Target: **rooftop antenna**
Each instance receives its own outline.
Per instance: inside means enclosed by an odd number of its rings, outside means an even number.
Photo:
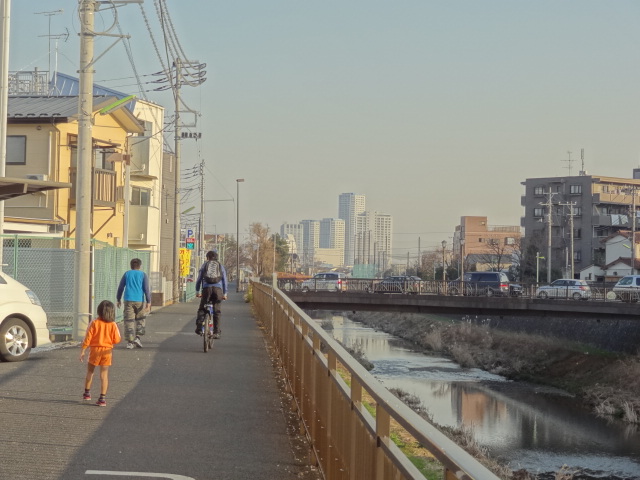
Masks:
[[[582,148],[581,151],[581,175],[585,175],[584,158],[584,148]]]
[[[61,9],[60,10],[50,11],[35,12],[34,14],[42,15],[46,15],[48,18],[48,33],[47,37],[49,37],[48,44],[48,73],[51,74],[51,37],[52,39],[51,30],[51,18],[52,16],[61,14],[65,11]],[[45,35],[41,35],[41,37]]]
[[[560,160],[568,163],[568,166],[564,168],[568,168],[569,172],[569,176],[571,176],[571,172],[572,164],[575,160],[571,159],[571,151],[568,151],[568,159],[564,160]]]

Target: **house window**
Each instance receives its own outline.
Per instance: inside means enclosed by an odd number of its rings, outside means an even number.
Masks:
[[[132,205],[150,206],[150,202],[151,190],[146,188],[132,187],[132,191],[131,204]]]
[[[543,217],[544,215],[544,209],[542,208],[534,208],[534,217]]]
[[[581,194],[582,192],[582,185],[570,185],[570,194]]]
[[[574,228],[573,233],[574,240],[575,239],[580,239],[581,237],[581,229],[579,228]]]
[[[26,136],[7,136],[6,141],[6,164],[21,165],[26,165]]]
[[[94,162],[95,168],[106,170],[114,171],[115,170],[113,162],[107,160],[110,155],[114,153],[113,150],[98,149],[94,149]]]
[[[581,261],[581,251],[574,251],[574,253],[573,257],[574,261]]]
[[[508,245],[514,245],[516,242],[514,237],[506,237],[505,240],[505,244]]]
[[[539,196],[544,195],[544,187],[542,186],[538,186],[534,187],[534,195],[538,195]]]
[[[582,214],[582,207],[578,206],[574,206],[573,209],[573,215],[576,216],[581,216]]]

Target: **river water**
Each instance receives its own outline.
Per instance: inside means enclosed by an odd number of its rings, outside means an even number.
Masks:
[[[599,419],[584,409],[577,400],[562,391],[508,380],[478,369],[463,369],[448,359],[426,355],[412,350],[408,344],[397,338],[329,312],[315,312],[319,321],[332,320],[334,338],[347,347],[360,349],[375,366],[371,373],[388,388],[395,387],[418,397],[431,414],[435,423],[446,426],[471,426],[477,442],[488,449],[491,456],[510,466],[514,470],[523,469],[538,475],[540,479],[555,478],[554,473],[566,466],[577,472],[573,479],[640,480],[640,433],[637,427],[627,427],[619,423]]]

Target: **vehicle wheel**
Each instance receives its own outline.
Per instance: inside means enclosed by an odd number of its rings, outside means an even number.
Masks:
[[[32,339],[32,335],[30,330],[25,322],[17,318],[8,318],[0,328],[0,359],[9,362],[15,362],[25,360],[29,355],[31,349]]]
[[[575,292],[572,297],[574,300],[578,300],[582,299],[582,295],[580,293],[576,292]]]
[[[547,299],[548,297],[548,293],[543,291],[538,294],[538,298],[543,299]]]

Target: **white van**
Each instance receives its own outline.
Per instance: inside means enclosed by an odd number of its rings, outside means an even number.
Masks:
[[[4,361],[13,362],[25,360],[29,355],[32,348],[50,343],[49,332],[47,326],[47,316],[38,298],[35,293],[5,273],[0,272],[0,360]]]

